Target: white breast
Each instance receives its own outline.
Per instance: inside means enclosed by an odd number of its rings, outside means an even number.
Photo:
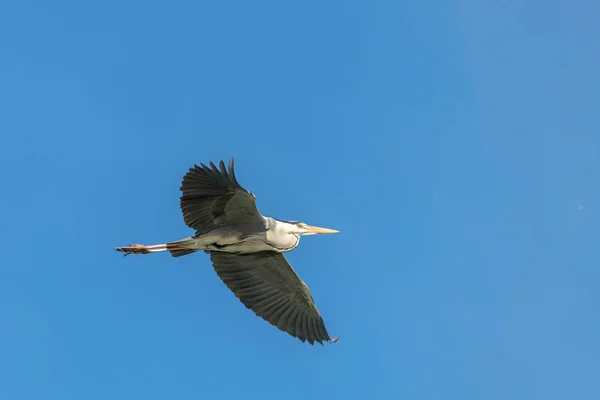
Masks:
[[[270,244],[275,251],[284,252],[293,250],[294,248],[298,246],[300,238],[299,236],[293,234],[283,233],[276,230],[268,230],[266,233],[267,242]]]

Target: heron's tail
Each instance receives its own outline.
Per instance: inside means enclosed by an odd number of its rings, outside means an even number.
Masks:
[[[187,255],[195,252],[199,250],[168,250],[170,251],[172,256],[174,257],[178,257]]]
[[[173,257],[180,257],[198,251],[198,249],[194,249],[189,247],[195,243],[191,238],[188,238],[168,243],[149,245],[134,244],[127,246],[115,247],[116,251],[125,253],[125,256],[131,254],[148,254],[169,251]]]

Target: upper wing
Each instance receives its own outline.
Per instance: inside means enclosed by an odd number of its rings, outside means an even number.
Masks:
[[[256,206],[255,197],[238,183],[235,176],[233,157],[229,162],[229,167],[227,171],[224,162],[220,161],[220,170],[210,161],[210,168],[203,164],[199,166],[195,165],[184,176],[181,187],[182,195],[180,199],[180,204],[185,224],[194,229],[198,235],[206,233],[215,228],[226,225],[231,222],[241,223],[248,222],[262,222],[262,218]]]
[[[210,256],[215,270],[221,279],[242,303],[256,314],[278,328],[303,341],[307,340],[313,345],[315,341],[321,344],[323,341],[334,342],[329,336],[323,320],[315,304],[308,288],[292,268],[282,253],[268,251],[255,253],[236,255],[220,252],[211,252]]]

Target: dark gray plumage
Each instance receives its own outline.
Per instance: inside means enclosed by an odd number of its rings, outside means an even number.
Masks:
[[[210,161],[210,168],[201,163],[201,166],[194,165],[183,178],[181,187],[182,195],[180,199],[180,205],[183,215],[184,221],[187,226],[196,230],[196,235],[201,235],[219,227],[230,225],[239,225],[243,223],[255,223],[259,225],[264,224],[262,216],[257,208],[255,196],[241,186],[235,176],[233,157],[229,163],[229,171],[226,170],[224,162],[220,160],[220,170]]]
[[[264,252],[236,255],[219,252],[211,252],[210,256],[215,270],[221,279],[242,303],[256,314],[281,330],[287,332],[303,341],[308,340],[312,345],[314,341],[320,343],[331,340],[328,333],[323,320],[315,304],[308,288],[292,268],[282,253]]]

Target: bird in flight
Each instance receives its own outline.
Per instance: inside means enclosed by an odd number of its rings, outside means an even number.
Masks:
[[[203,164],[192,166],[182,179],[180,205],[185,224],[196,231],[194,235],[177,241],[152,245],[135,244],[114,248],[126,254],[148,254],[168,251],[174,257],[184,256],[201,250],[209,254],[214,269],[223,282],[246,307],[271,324],[304,342],[308,341],[311,345],[336,342],[340,337],[330,338],[324,322],[316,306],[310,291],[288,262],[283,253],[291,251],[299,245],[301,236],[308,235],[337,233],[337,230],[311,226],[301,222],[280,220],[262,215],[257,209],[255,196],[240,185],[235,176],[234,159],[230,158],[228,169],[221,160],[218,167],[211,161],[209,167]]]

